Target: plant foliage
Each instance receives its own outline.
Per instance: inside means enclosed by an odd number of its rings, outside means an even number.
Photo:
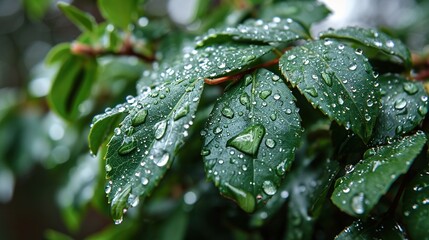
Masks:
[[[328,238],[349,239],[391,236],[400,239],[427,239],[428,208],[429,204],[426,137],[424,123],[428,109],[428,97],[422,83],[415,81],[409,73],[413,66],[410,51],[401,41],[381,31],[354,27],[326,30],[314,37],[309,32],[312,24],[325,18],[330,12],[323,4],[311,1],[293,1],[266,3],[251,1],[239,14],[227,4],[218,9],[218,20],[201,24],[212,28],[199,36],[171,31],[150,31],[165,25],[158,19],[147,21],[140,0],[116,1],[99,0],[98,4],[106,23],[96,23],[93,17],[68,4],[59,3],[60,10],[83,32],[72,44],[61,44],[51,50],[46,61],[58,68],[48,97],[51,108],[67,121],[82,121],[86,116],[81,104],[98,101],[100,82],[126,80],[126,85],[136,86],[137,94],[125,87],[111,95],[106,111],[93,117],[88,139],[91,152],[97,154],[104,167],[105,176],[104,191],[110,205],[110,214],[117,225],[123,221],[125,212],[140,208],[126,224],[136,225],[137,219],[151,219],[155,214],[152,207],[164,199],[183,197],[183,202],[167,210],[173,217],[164,221],[160,232],[179,225],[184,235],[187,229],[195,229],[186,223],[198,220],[211,206],[234,211],[228,220],[235,230],[234,234],[249,234],[253,231],[265,237],[264,229],[272,229],[275,238],[296,239],[311,239],[322,230]],[[213,194],[213,186],[204,183],[203,168],[207,179],[217,188],[220,194],[236,203],[244,212]],[[193,205],[199,199],[208,203],[195,206],[192,219],[180,206]],[[221,21],[228,16],[235,16],[235,23]],[[238,225],[234,219],[247,219]],[[123,232],[134,227],[123,227]],[[336,218],[346,219],[337,223]],[[118,71],[108,70],[116,66]]]

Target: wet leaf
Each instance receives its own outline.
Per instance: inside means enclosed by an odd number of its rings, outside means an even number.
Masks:
[[[235,200],[241,208],[247,212],[253,212],[258,204],[268,199],[276,193],[282,178],[292,162],[294,157],[294,152],[299,143],[301,131],[300,120],[294,102],[294,98],[290,91],[281,80],[279,76],[265,70],[260,70],[246,76],[237,84],[233,86],[218,100],[202,134],[204,135],[204,146],[202,151],[208,178],[213,181],[222,194]]]
[[[385,75],[378,79],[382,96],[381,100],[382,106],[381,111],[376,123],[374,130],[374,134],[372,138],[372,143],[381,144],[391,139],[396,138],[414,129],[424,118],[428,110],[428,97],[422,84],[418,82],[412,82],[398,75]]]
[[[348,169],[348,173],[337,180],[334,191],[331,197],[333,203],[343,211],[352,216],[367,216],[380,199],[382,195],[386,193],[394,181],[402,174],[407,172],[414,159],[420,152],[426,141],[425,134],[420,131],[415,134],[393,142],[391,144],[370,149],[365,152],[363,160],[356,164],[352,169]]]
[[[106,139],[110,133],[112,133],[117,123],[125,117],[123,112],[120,112],[120,107],[117,107],[113,109],[108,109],[108,113],[101,114],[94,117],[88,137],[88,142],[90,150],[93,154],[97,154],[98,149]]]
[[[426,167],[419,172],[407,185],[402,200],[403,205],[402,208],[402,220],[406,228],[408,235],[413,239],[428,239],[429,219],[429,167]]]
[[[53,80],[52,86],[48,96],[48,100],[51,108],[59,115],[66,120],[74,120],[80,117],[82,114],[80,106],[89,96],[96,76],[97,68],[97,62],[93,59],[74,56],[69,56],[69,58],[63,62]]]
[[[52,65],[57,63],[61,63],[65,61],[66,59],[70,57],[71,53],[70,48],[70,43],[62,43],[57,45],[50,50],[48,54],[45,58],[45,63],[48,65]]]
[[[71,21],[83,32],[87,31],[88,32],[92,32],[95,28],[97,24],[94,18],[94,17],[87,13],[83,12],[77,8],[67,3],[63,2],[59,2],[58,5],[59,9],[65,14],[70,21]]]
[[[320,38],[333,38],[349,40],[356,42],[365,46],[380,50],[386,54],[395,56],[400,58],[408,68],[411,66],[411,56],[410,52],[406,46],[399,40],[391,37],[384,33],[373,29],[366,29],[358,27],[347,27],[342,29],[334,30],[330,30],[320,33]]]
[[[308,32],[300,23],[290,19],[281,19],[275,16],[271,21],[255,20],[252,19],[247,21],[243,24],[241,24],[234,28],[230,27],[223,29],[210,32],[206,35],[201,37],[201,39],[197,41],[197,46],[203,46],[218,43],[231,41],[240,41],[247,42],[245,41],[270,43],[274,42],[289,43],[301,39],[309,39],[310,37]]]
[[[265,19],[275,17],[287,18],[291,18],[304,24],[308,29],[314,23],[322,20],[326,18],[331,12],[324,4],[318,1],[288,1],[286,2],[278,2],[263,8],[260,14],[260,17]]]
[[[366,58],[361,55],[356,53],[354,49],[332,40],[310,42],[286,52],[280,59],[280,68],[283,74],[289,82],[301,92],[314,107],[318,107],[325,114],[347,129],[351,129],[365,141],[369,140],[377,117],[379,113],[379,104],[380,94],[372,72],[372,69]],[[370,106],[366,103],[370,101],[373,103]]]
[[[381,220],[376,220],[372,219],[365,222],[359,219],[354,222],[340,233],[335,239],[338,240],[359,240],[376,239],[380,239],[403,240],[408,239],[406,234],[400,225],[391,218],[386,218]]]

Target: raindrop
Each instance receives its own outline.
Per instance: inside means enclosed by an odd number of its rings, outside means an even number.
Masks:
[[[118,150],[118,153],[121,155],[125,155],[131,152],[136,149],[137,145],[136,146],[136,142],[133,137],[125,137],[124,140]]]
[[[351,207],[356,214],[363,214],[364,212],[364,194],[362,193],[360,193],[352,197]]]
[[[259,124],[248,127],[236,136],[232,138],[227,141],[227,146],[229,146],[233,147],[242,152],[245,153],[252,155],[256,155],[263,137],[265,134],[265,129],[263,125]]]
[[[353,71],[357,69],[357,65],[356,64],[352,64],[354,65],[349,66],[349,70]]]
[[[362,49],[358,48],[355,50],[355,54],[360,55],[362,55],[363,51]]]
[[[244,211],[249,212],[253,212],[255,208],[255,202],[256,204],[255,198],[252,194],[247,192],[243,190],[233,186],[228,183],[225,183],[225,185],[228,189],[231,195],[236,199],[238,204]]]
[[[132,119],[131,123],[133,125],[131,126],[136,126],[141,124],[144,123],[148,114],[148,111],[146,110],[140,110],[140,111],[136,113]]]
[[[370,121],[371,120],[371,116],[369,114],[365,114],[365,116],[364,117],[366,121]]]
[[[292,54],[293,55],[290,55],[287,57],[288,58],[286,59],[290,61],[295,59],[296,57],[296,56]]]
[[[317,80],[318,80],[318,76],[314,74],[312,75],[312,79]],[[323,76],[323,73],[322,74]]]
[[[277,175],[282,176],[285,174],[286,170],[286,161],[285,161],[281,162],[281,163],[277,165],[276,169],[276,173]]]
[[[176,121],[185,116],[189,113],[189,106],[188,104],[184,106],[177,111],[173,117],[174,120]]]
[[[217,68],[222,69],[226,67],[226,64],[224,63],[222,63],[217,66],[219,67]]]
[[[399,135],[400,134],[402,133],[403,129],[404,128],[400,125],[401,126],[397,126],[395,130],[395,133]]]
[[[161,167],[165,166],[168,162],[170,158],[169,152],[168,154],[167,152],[165,153],[160,157],[162,158],[158,158],[154,159],[154,163],[159,167]]]
[[[354,166],[350,164],[345,166],[345,170],[346,174],[348,174],[352,172],[353,172],[354,168]]]
[[[141,182],[143,185],[147,185],[149,183],[149,179],[145,177],[143,177],[141,178]]]
[[[367,101],[367,105],[368,107],[372,107],[374,104],[369,98]]]
[[[280,193],[282,194],[280,194],[283,199],[285,199],[289,197],[289,192],[285,190]]]
[[[249,95],[248,97],[247,93],[243,93],[240,97],[239,100],[242,105],[248,107],[250,104]]]
[[[261,91],[259,95],[260,98],[265,100],[265,99],[271,95],[272,91],[270,90],[263,90],[265,91]]]
[[[218,127],[217,127],[215,128],[214,128],[213,132],[216,134],[218,134],[222,132],[223,131],[222,128]]]
[[[342,105],[344,104],[344,100],[340,97],[338,98],[338,102],[341,106]]]
[[[270,116],[270,118],[273,122],[274,121],[278,118],[277,117],[276,113],[272,113]]]
[[[422,105],[420,106],[419,106],[418,110],[419,114],[423,117],[427,114],[428,110],[426,106]]]
[[[280,77],[276,75],[275,74],[272,78],[272,80],[276,82],[277,81],[281,78]]]
[[[133,96],[129,95],[126,97],[126,99],[127,103],[131,104],[135,102],[135,98]]]
[[[127,201],[130,206],[132,207],[136,207],[139,203],[139,197],[135,195],[131,194],[130,194]]]
[[[400,110],[404,109],[405,108],[407,104],[406,100],[401,98],[401,99],[396,100],[394,104],[395,109]]]
[[[276,100],[279,100],[281,96],[278,94],[274,94],[273,98]]]
[[[108,194],[110,193],[112,188],[110,184],[107,184],[105,187],[105,193]]]
[[[232,118],[234,117],[234,111],[229,107],[225,106],[221,111],[222,115],[226,117],[231,119]]]
[[[409,82],[405,82],[404,84],[403,82],[403,87],[404,91],[410,95],[412,95],[416,93],[417,93],[418,89],[416,85],[413,83]]]
[[[342,50],[346,47],[342,44],[339,44],[338,47],[339,50]]]
[[[395,44],[394,43],[392,40],[388,40],[387,42],[386,40],[386,46],[390,48],[393,48]]]
[[[267,139],[266,139],[265,143],[268,148],[274,148],[276,144],[275,140],[269,138]]]
[[[263,190],[266,194],[271,196],[275,194],[277,192],[277,188],[276,187],[272,181],[267,180],[265,181],[264,181],[262,186]]]
[[[111,165],[107,164],[106,163],[105,168],[106,172],[110,172],[112,169]]]
[[[197,195],[192,191],[190,191],[184,194],[184,200],[185,204],[190,205],[191,205],[195,204],[198,199]]]
[[[350,188],[347,187],[342,190],[345,194],[346,193],[350,192]]]
[[[120,135],[121,133],[121,129],[117,127],[117,128],[114,129],[114,134],[116,135]]]
[[[167,122],[168,121],[165,120],[161,121],[156,124],[155,123],[154,129],[155,127],[155,139],[159,140],[160,139],[163,137],[166,131],[167,126]]]
[[[330,76],[328,76],[330,75],[324,72],[322,72],[322,78],[323,80],[328,86],[332,86],[332,80]]]
[[[315,88],[311,87],[310,88],[304,89],[304,92],[308,93],[309,95],[313,97],[317,97],[318,95],[318,94]]]
[[[189,65],[185,65],[184,68],[186,70],[190,70],[192,68],[192,64],[187,64]]]
[[[122,215],[120,218],[116,219],[114,219],[114,224],[118,225],[122,223],[123,219]]]
[[[207,149],[202,149],[201,154],[202,156],[206,156],[210,155],[211,151]]]

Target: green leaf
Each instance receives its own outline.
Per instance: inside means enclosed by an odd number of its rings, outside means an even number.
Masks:
[[[47,65],[51,65],[64,62],[67,58],[69,58],[71,54],[70,47],[71,46],[70,43],[62,43],[57,45],[50,50],[45,58],[45,62]]]
[[[300,141],[301,130],[300,119],[295,106],[293,96],[280,77],[266,70],[259,70],[243,78],[240,83],[230,88],[217,102],[206,125],[204,132],[204,147],[202,151],[208,178],[214,181],[222,194],[235,200],[241,208],[247,212],[253,212],[257,204],[265,201],[277,192],[281,179],[294,159],[294,152]]]
[[[404,222],[407,232],[412,239],[429,239],[428,231],[429,227],[429,167],[426,167],[419,172],[407,185],[402,200],[403,205],[402,208],[402,221]]]
[[[331,12],[324,4],[318,1],[289,1],[285,2],[281,2],[270,5],[262,9],[260,15],[261,18],[268,19],[275,17],[287,18],[291,18],[302,23],[309,29],[312,24],[320,21],[326,18]]]
[[[113,109],[108,108],[106,113],[98,115],[93,118],[93,123],[91,124],[91,128],[88,137],[88,142],[91,153],[97,154],[99,148],[113,130],[119,121],[123,119],[125,113],[118,110],[122,107],[118,106]]]
[[[68,19],[72,22],[83,32],[92,32],[95,28],[97,24],[96,23],[94,17],[87,13],[83,12],[77,8],[67,3],[63,2],[59,2],[57,6],[58,6],[61,11],[65,14]]]
[[[414,129],[424,118],[428,110],[428,97],[421,82],[412,82],[399,75],[384,75],[378,79],[380,86],[382,98],[381,101],[382,105],[381,112],[377,120],[372,141],[373,142],[379,144],[384,143],[390,139],[396,138]]]
[[[369,47],[380,50],[386,54],[395,56],[400,58],[408,68],[411,67],[411,56],[410,52],[406,46],[399,40],[391,37],[384,33],[373,29],[367,29],[356,27],[347,27],[342,29],[334,30],[328,30],[320,33],[320,38],[332,38],[343,39],[353,41],[363,45]]]
[[[280,59],[280,68],[286,79],[304,95],[313,106],[317,107],[325,114],[347,129],[351,129],[365,141],[369,140],[378,115],[380,110],[379,105],[380,94],[372,72],[372,69],[366,58],[352,48],[332,40],[310,42],[286,52]]]
[[[137,18],[137,0],[124,0],[120,1],[114,0],[98,0],[98,5],[102,15],[107,20],[118,27],[124,29],[122,30],[127,30],[132,21]]]
[[[49,8],[50,4],[54,1],[52,0],[41,0],[37,1],[29,0],[24,0],[22,1],[26,11],[30,17],[30,18],[38,20],[43,17],[46,12]]]
[[[406,234],[401,226],[392,219],[390,218],[380,220],[371,220],[364,222],[359,219],[354,222],[340,233],[334,240],[357,240],[378,239],[401,240],[408,239]]]
[[[203,80],[185,81],[166,83],[153,91],[149,94],[141,95],[135,99],[129,101],[129,114],[117,129],[109,143],[106,158],[106,170],[109,181],[106,188],[111,206],[112,215],[116,222],[121,222],[124,208],[133,207],[138,204],[140,195],[144,197],[149,196],[171,164],[177,150],[184,144],[184,140],[188,134],[188,129],[192,123],[193,115],[196,110],[203,87]]]
[[[228,27],[224,29],[208,33],[207,35],[202,36],[200,40],[196,40],[199,47],[215,43],[232,41],[242,41],[244,42],[249,41],[253,42],[274,43],[280,42],[284,43],[288,43],[302,39],[309,39],[310,37],[308,31],[299,23],[290,19],[281,19],[275,16],[271,21],[255,20],[252,19],[247,21],[243,24],[238,25],[236,28]]]
[[[74,120],[81,116],[81,113],[79,107],[82,102],[85,101],[90,94],[97,70],[97,64],[94,59],[75,56],[70,56],[61,66],[53,80],[52,86],[48,96],[48,100],[51,107],[55,112],[63,118],[69,120]]]
[[[420,131],[415,134],[396,141],[388,145],[370,149],[364,154],[364,159],[354,166],[353,170],[337,180],[335,188],[331,198],[334,204],[342,210],[352,216],[367,216],[382,196],[386,193],[393,182],[402,174],[407,172],[414,159],[420,152],[426,141],[425,134]]]

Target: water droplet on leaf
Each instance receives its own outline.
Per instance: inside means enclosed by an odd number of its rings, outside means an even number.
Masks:
[[[165,166],[168,162],[170,158],[170,157],[169,153],[165,152],[160,158],[156,158],[155,157],[154,162],[158,167],[162,167]]]
[[[352,197],[351,207],[352,209],[356,214],[363,214],[365,210],[364,207],[364,194],[362,193],[360,193]]]
[[[118,150],[118,153],[121,155],[125,155],[131,152],[136,149],[137,145],[135,139],[134,141],[134,137],[125,137],[121,145]]]
[[[165,120],[161,121],[156,124],[155,123],[154,129],[155,127],[155,139],[159,140],[160,139],[163,137],[166,131],[167,126],[167,122],[168,121]]]
[[[188,104],[184,106],[177,111],[173,117],[174,120],[176,121],[185,116],[189,113],[189,106]]]
[[[267,98],[271,95],[272,91],[270,90],[263,90],[265,91],[261,91],[259,95],[260,98],[265,100]]]
[[[226,106],[221,110],[222,115],[226,117],[231,119],[232,118],[234,117],[234,112],[230,107]]]
[[[231,146],[244,153],[246,153],[253,156],[256,155],[263,137],[265,134],[265,129],[263,125],[259,124],[248,127],[236,136],[232,138],[227,141],[227,146]]]
[[[266,194],[271,196],[275,194],[277,192],[277,188],[276,187],[272,181],[267,180],[265,181],[264,181],[262,186],[263,190]]]
[[[131,126],[136,126],[141,124],[144,123],[148,114],[148,111],[146,110],[140,110],[140,111],[136,113],[132,119],[131,123],[133,125]]]

